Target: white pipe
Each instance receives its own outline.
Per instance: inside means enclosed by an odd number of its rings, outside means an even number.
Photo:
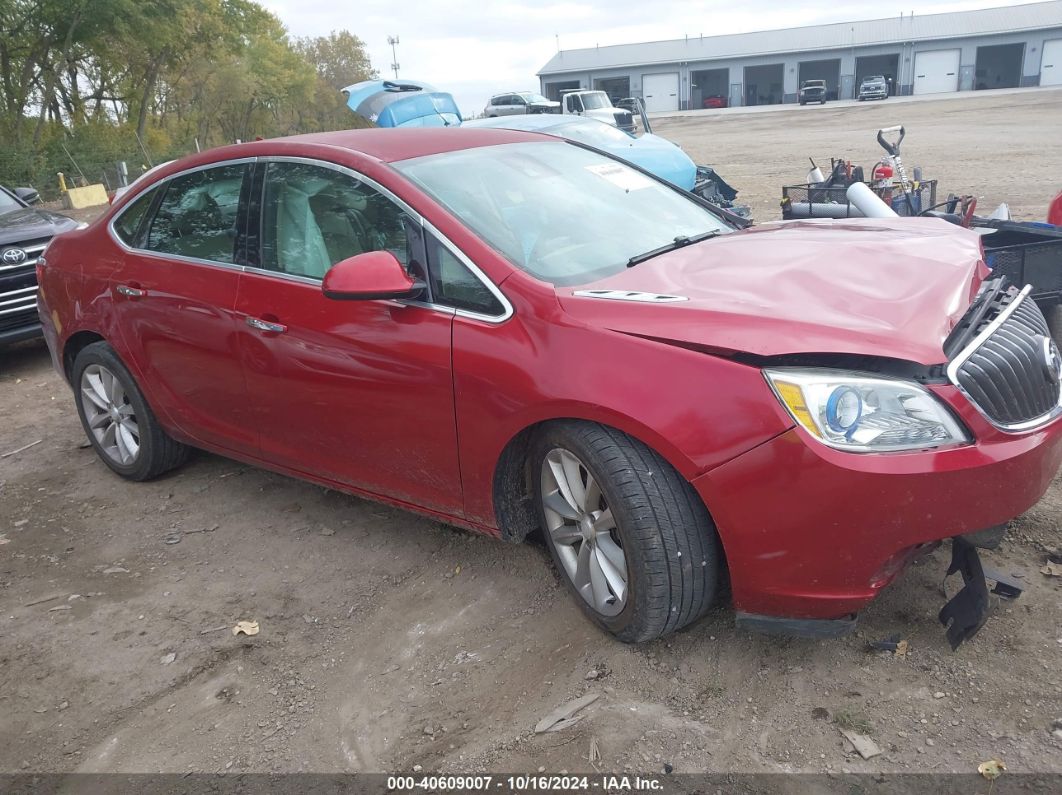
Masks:
[[[864,182],[854,182],[846,191],[846,195],[849,201],[858,208],[865,217],[878,218],[898,217],[898,214],[870,189]]]
[[[852,217],[857,218],[864,217],[857,207],[850,203],[825,203],[792,202],[787,209],[787,215],[791,218],[831,218],[835,219]]]

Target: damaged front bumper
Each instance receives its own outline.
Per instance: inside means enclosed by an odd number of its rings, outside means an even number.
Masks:
[[[990,613],[990,593],[995,593],[1002,598],[1015,599],[1022,594],[1021,586],[1011,579],[983,565],[977,548],[996,549],[1006,530],[1006,526],[1002,525],[951,539],[952,557],[944,578],[961,573],[963,587],[939,610],[938,619],[946,630],[946,637],[953,650],[972,638],[985,625]],[[823,639],[840,637],[854,632],[858,625],[858,614],[832,619],[799,619],[755,614],[737,611],[736,622],[741,629],[767,634]],[[921,552],[926,553],[938,545],[933,543]],[[990,581],[995,584],[989,589]]]
[[[1021,435],[998,433],[959,400],[949,400],[978,442],[945,450],[881,455],[855,455],[826,448],[797,427],[694,479],[692,483],[712,515],[725,551],[735,610],[745,626],[785,628],[789,634],[805,622],[810,629],[798,633],[819,636],[840,634],[855,627],[851,618],[863,610],[914,560],[950,538],[967,536],[972,545],[989,546],[987,536],[1040,501],[1062,463],[1062,419],[1031,433]],[[971,613],[954,632],[968,637],[980,618]],[[965,598],[945,616],[953,625],[962,605]]]

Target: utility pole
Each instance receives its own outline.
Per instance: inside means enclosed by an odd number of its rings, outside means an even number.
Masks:
[[[391,67],[394,71],[396,80],[398,80],[399,72],[399,64],[397,60],[396,47],[399,43],[399,38],[397,35],[393,36],[389,35],[387,39],[392,48],[393,60]]]

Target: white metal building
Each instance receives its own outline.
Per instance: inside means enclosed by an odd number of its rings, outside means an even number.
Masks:
[[[980,10],[926,15],[900,15],[890,18],[729,35],[687,37],[683,39],[560,51],[539,71],[542,93],[556,100],[565,89],[590,88],[605,90],[615,99],[641,96],[651,112],[703,107],[710,97],[724,97],[730,106],[796,102],[800,84],[807,79],[826,79],[830,99],[852,99],[863,77],[884,74],[894,94],[923,94],[1024,86],[1062,85],[1062,0]]]

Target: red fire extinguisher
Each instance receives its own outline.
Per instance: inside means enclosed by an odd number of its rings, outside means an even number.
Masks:
[[[892,198],[893,174],[893,167],[886,159],[882,159],[875,167],[872,174],[873,186],[879,195],[885,203],[891,206]]]

